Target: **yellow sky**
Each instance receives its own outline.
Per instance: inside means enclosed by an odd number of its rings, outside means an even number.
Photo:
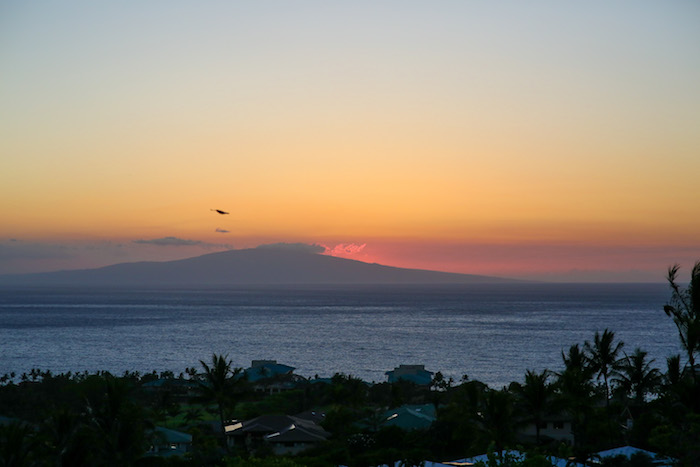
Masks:
[[[475,245],[507,245],[508,249],[544,244],[566,249],[641,248],[629,260],[586,264],[587,270],[650,270],[700,257],[700,34],[700,6],[691,2],[596,2],[567,6],[554,2],[382,2],[207,2],[195,5],[184,2],[126,2],[109,6],[73,1],[31,5],[13,1],[0,7],[0,238],[0,273],[45,269],[58,263],[40,263],[41,252],[71,244],[74,263],[67,256],[62,268],[108,263],[119,255],[85,253],[106,244],[122,244],[121,258],[171,259],[198,251],[166,246],[155,252],[136,251],[133,241],[173,237],[209,248],[248,247],[267,242],[356,243],[381,261],[478,273],[471,252]],[[413,255],[409,244],[424,252],[452,245],[461,261],[438,263]],[[484,272],[526,275],[535,266],[523,258],[515,267],[478,262]],[[576,269],[579,256],[557,250],[562,262],[548,271]],[[217,217],[210,208],[226,209],[231,215]],[[656,263],[643,256],[653,248]]]

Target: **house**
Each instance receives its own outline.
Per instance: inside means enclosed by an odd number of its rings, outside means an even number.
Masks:
[[[277,363],[277,360],[253,360],[250,367],[244,370],[244,374],[248,381],[253,383],[253,388],[259,392],[266,392],[270,394],[277,393],[295,388],[301,382],[306,380],[301,376],[293,374],[294,367]]]
[[[269,446],[274,454],[280,455],[287,454],[296,454],[315,446],[329,438],[330,434],[312,420],[295,416],[279,415],[265,415],[246,421],[237,421],[225,426],[225,432],[229,446],[236,447],[244,447],[251,452],[263,446]]]
[[[539,434],[541,439],[550,439],[560,441],[565,441],[573,444],[574,440],[573,425],[571,418],[564,414],[546,416],[539,428]],[[537,434],[535,423],[529,423],[518,432],[518,438],[524,441],[535,441]]]
[[[182,455],[188,452],[192,449],[192,435],[162,427],[155,427],[151,435],[151,446],[146,455],[152,456],[167,457],[177,455]]]
[[[295,415],[295,417],[314,422],[318,425],[322,424],[325,420],[326,415],[325,412],[318,411],[314,410],[309,410]]]
[[[385,412],[382,419],[381,426],[396,426],[404,430],[428,429],[436,419],[436,411],[434,405],[429,404],[423,405],[405,405]]]
[[[196,393],[199,386],[197,382],[192,380],[187,380],[179,378],[160,378],[141,383],[141,387],[145,392],[152,393],[169,393],[178,398],[187,398],[191,397]]]
[[[249,382],[256,382],[260,380],[278,377],[278,376],[291,374],[295,368],[287,365],[280,364],[275,360],[253,360],[250,367],[243,371]]]
[[[433,372],[427,371],[423,365],[406,365],[402,364],[394,369],[385,373],[388,377],[388,382],[391,383],[397,382],[400,380],[410,381],[418,385],[428,386],[432,381]]]

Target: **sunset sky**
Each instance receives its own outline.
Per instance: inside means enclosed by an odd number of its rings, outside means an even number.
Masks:
[[[667,266],[677,262],[689,269],[700,256],[700,1],[362,1],[61,1],[31,2],[12,0],[0,3],[0,274],[94,267],[128,261],[177,259],[218,251],[280,242],[318,244],[329,254],[397,266],[548,280],[662,281]]]

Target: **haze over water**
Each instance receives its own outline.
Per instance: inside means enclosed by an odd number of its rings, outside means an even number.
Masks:
[[[561,369],[561,352],[573,344],[592,339],[594,332],[609,328],[623,341],[629,354],[638,346],[649,352],[659,368],[665,368],[665,358],[680,351],[675,326],[662,310],[669,296],[666,284],[482,284],[470,286],[405,287],[401,286],[300,288],[156,290],[134,289],[81,290],[77,288],[2,290],[0,294],[0,341],[2,345],[1,374],[13,371],[19,374],[34,368],[55,372],[107,370],[111,372],[169,370],[179,373],[216,353],[228,354],[236,366],[248,367],[252,359],[274,359],[297,368],[295,372],[307,377],[326,376],[341,372],[377,382],[386,381],[385,372],[400,364],[425,364],[427,369],[459,380],[465,373],[496,388],[522,378],[526,370]]]

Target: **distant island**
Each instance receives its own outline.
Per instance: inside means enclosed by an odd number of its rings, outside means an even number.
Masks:
[[[487,276],[401,268],[341,258],[286,248],[257,248],[225,251],[174,261],[121,263],[101,268],[0,276],[0,285],[88,285],[113,286],[232,286],[318,285],[411,284],[464,284],[518,282],[514,280]]]

